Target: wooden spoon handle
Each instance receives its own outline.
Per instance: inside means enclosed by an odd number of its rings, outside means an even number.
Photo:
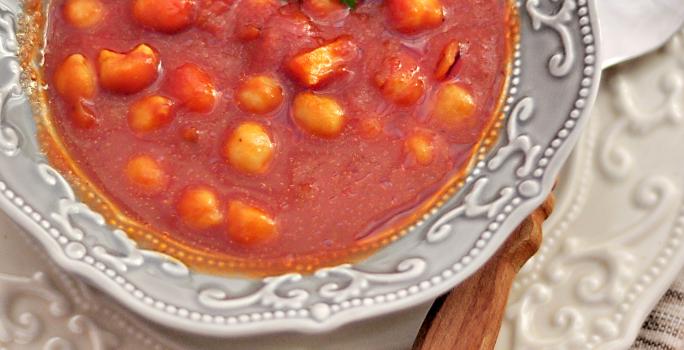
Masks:
[[[413,346],[413,350],[461,350],[494,349],[511,286],[517,273],[522,266],[540,247],[542,236],[542,225],[553,209],[554,198],[551,194],[545,202],[519,225],[496,255],[474,275],[469,278],[449,293],[437,299],[430,310],[421,328]]]

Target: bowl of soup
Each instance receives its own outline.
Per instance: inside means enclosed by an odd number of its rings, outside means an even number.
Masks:
[[[586,1],[422,0],[301,0],[89,0],[5,1],[3,11],[4,60],[0,62],[5,91],[0,126],[2,207],[42,243],[60,266],[82,276],[138,313],[163,324],[196,333],[223,336],[288,330],[314,332],[407,307],[434,297],[458,284],[486,261],[521,220],[542,202],[576,139],[596,89],[599,70],[594,66],[597,52],[592,5]]]

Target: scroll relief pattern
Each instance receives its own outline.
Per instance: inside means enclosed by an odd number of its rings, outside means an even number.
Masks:
[[[516,283],[513,294],[520,293],[510,305],[506,316],[513,329],[513,349],[551,349],[594,348],[625,336],[629,322],[641,322],[631,317],[635,301],[642,299],[649,286],[672,263],[684,231],[684,211],[681,184],[669,171],[639,167],[640,162],[648,163],[634,147],[642,141],[657,138],[656,133],[664,131],[680,132],[684,124],[684,41],[684,31],[675,36],[661,53],[652,55],[652,59],[657,63],[659,89],[655,89],[657,97],[654,107],[642,107],[655,101],[640,99],[632,82],[633,76],[628,69],[618,69],[606,82],[604,91],[611,99],[609,118],[599,119],[600,132],[587,134],[579,148],[586,148],[578,170],[566,175],[573,186],[573,207],[558,218],[558,224],[550,228],[550,234],[539,255],[524,268]],[[603,181],[601,186],[609,186],[630,195],[626,210],[637,210],[638,215],[613,228],[595,227],[602,231],[579,238],[567,231],[587,205],[584,197],[595,185],[594,176]],[[646,244],[657,246],[653,259],[635,254],[636,249]],[[558,294],[566,286],[572,286],[572,302]],[[663,163],[680,164],[674,158]]]

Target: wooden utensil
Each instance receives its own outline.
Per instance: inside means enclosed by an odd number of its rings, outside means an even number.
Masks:
[[[552,193],[547,200],[519,225],[496,255],[474,275],[469,278],[449,293],[437,299],[426,317],[413,346],[413,350],[478,350],[493,349],[496,342],[510,289],[517,273],[524,263],[535,254],[540,246],[542,238],[542,224],[553,210],[554,198]]]

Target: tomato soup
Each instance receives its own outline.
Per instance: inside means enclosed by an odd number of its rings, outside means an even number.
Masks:
[[[223,269],[302,270],[348,260],[396,238],[397,234],[420,218],[459,182],[478,148],[493,134],[508,73],[510,53],[515,30],[507,0],[370,0],[355,2],[332,0],[54,0],[49,4],[43,73],[47,84],[49,154],[60,153],[62,167],[70,169],[71,179],[90,195],[89,203],[109,208],[103,211],[111,223],[122,226],[135,240],[190,263],[207,264]]]

